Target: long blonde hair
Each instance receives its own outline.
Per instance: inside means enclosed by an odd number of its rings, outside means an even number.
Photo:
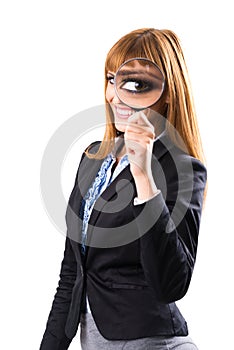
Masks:
[[[107,87],[107,71],[116,72],[119,66],[127,60],[131,58],[138,57],[146,58],[156,63],[164,74],[166,85],[160,101],[162,115],[166,111],[167,124],[171,125],[176,129],[183,141],[189,154],[203,162],[205,162],[202,146],[195,110],[193,98],[187,69],[182,49],[178,38],[175,33],[170,30],[160,30],[152,28],[144,28],[135,30],[124,36],[111,48],[107,55],[105,66],[105,92]],[[117,135],[117,130],[115,127],[113,113],[109,104],[106,99],[106,127],[103,139],[96,154],[90,154],[88,148],[86,152],[88,157],[98,159],[105,158],[112,148],[114,139]],[[176,145],[181,146],[175,136],[170,135]]]

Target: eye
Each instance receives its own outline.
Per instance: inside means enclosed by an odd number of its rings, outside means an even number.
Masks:
[[[147,92],[152,89],[152,85],[150,82],[142,80],[130,79],[125,79],[123,82],[122,80],[121,89],[127,90],[131,93],[142,93]]]
[[[149,86],[148,83],[140,80],[132,81],[128,80],[130,81],[125,82],[121,87],[123,89],[128,90],[132,92],[140,92],[148,90]]]
[[[109,84],[110,83],[112,85],[114,85],[114,77],[115,76],[111,75],[108,74],[106,78]]]

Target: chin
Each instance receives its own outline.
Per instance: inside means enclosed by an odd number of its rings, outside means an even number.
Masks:
[[[115,127],[117,130],[117,131],[121,132],[125,132],[126,128],[126,124],[124,124],[120,122],[115,122]]]

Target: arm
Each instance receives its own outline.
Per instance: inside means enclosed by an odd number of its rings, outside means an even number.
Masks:
[[[178,193],[178,178],[175,170],[167,185],[167,191],[168,193],[166,202],[161,192],[145,203],[133,207],[134,216],[135,215],[140,237],[141,253],[141,259],[146,278],[149,284],[154,290],[159,300],[164,303],[170,303],[180,299],[186,294],[190,283],[195,262],[201,214],[202,210],[203,196],[206,180],[206,168],[197,160],[188,156],[178,161],[181,162],[192,162],[192,172],[186,172],[186,166],[181,166],[180,180],[182,183],[182,190]],[[176,204],[176,210],[170,218]],[[181,215],[181,221],[177,220]]]
[[[76,277],[76,268],[77,264],[75,258],[71,244],[70,240],[67,236],[65,246],[64,257],[61,265],[60,278],[59,282],[50,313],[48,319],[45,332],[41,343],[40,350],[63,350],[68,349],[72,339],[68,339],[65,334],[65,326],[68,314],[71,301],[72,291]]]
[[[60,278],[56,293],[53,301],[50,313],[48,319],[45,332],[40,346],[40,350],[67,350],[72,340],[67,337],[65,333],[65,328],[68,315],[71,304],[73,288],[77,277],[77,262],[73,250],[70,238],[68,237],[68,232],[67,235],[65,245],[64,257],[61,266],[60,274]],[[68,206],[66,214],[66,222],[67,220],[68,207],[72,207],[71,202],[76,194],[75,193],[75,189],[77,185],[78,181],[78,176],[81,163],[84,158],[85,154],[83,151],[80,161],[76,175],[74,184],[73,189],[70,195]],[[99,142],[94,142],[88,147],[90,148],[94,145],[99,144]]]
[[[65,327],[70,307],[72,296],[72,292],[77,275],[77,264],[71,243],[70,239],[67,234],[65,244],[64,257],[61,266],[60,274],[60,278],[55,296],[52,305],[49,315],[42,341],[40,346],[40,350],[67,350],[72,340],[68,338],[65,334]],[[70,195],[68,206],[70,206],[70,201],[72,197],[74,191],[77,184],[80,164],[84,157],[84,152],[81,157],[80,163],[77,171],[74,184],[73,189]]]

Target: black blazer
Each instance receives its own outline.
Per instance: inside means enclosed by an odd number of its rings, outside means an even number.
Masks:
[[[161,335],[188,335],[187,324],[174,302],[180,299],[187,293],[195,262],[204,191],[206,180],[206,170],[203,164],[174,145],[166,134],[154,142],[152,164],[153,175],[157,186],[162,192],[146,203],[134,206],[133,200],[136,195],[136,187],[128,165],[107,188],[96,202],[90,218],[87,234],[87,250],[85,258],[81,253],[81,221],[78,217],[82,199],[95,177],[103,161],[89,159],[83,153],[76,177],[74,187],[71,193],[66,213],[67,233],[64,256],[62,263],[59,283],[48,319],[40,350],[63,350],[67,349],[78,328],[81,313],[85,308],[87,292],[91,310],[99,331],[105,338],[115,340],[126,340]],[[99,142],[93,144],[93,153],[98,149]]]

